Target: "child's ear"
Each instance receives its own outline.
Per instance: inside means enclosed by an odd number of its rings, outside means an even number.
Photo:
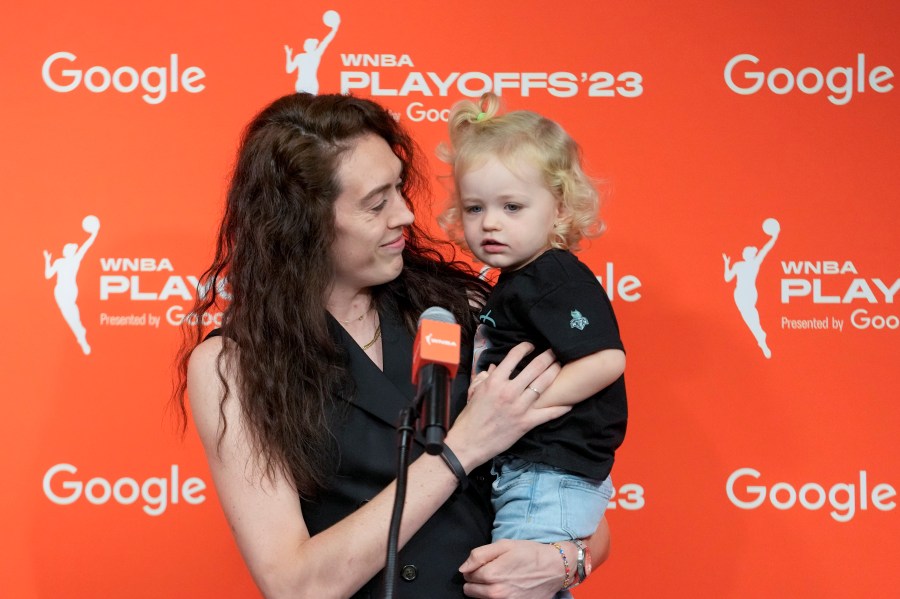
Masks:
[[[555,215],[555,220],[557,223],[566,221],[570,218],[570,214],[568,210],[561,200],[557,200],[556,204]]]

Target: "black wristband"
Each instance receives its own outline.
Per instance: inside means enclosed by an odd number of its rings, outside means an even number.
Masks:
[[[465,490],[469,483],[468,477],[462,465],[456,456],[445,442],[440,456],[456,477],[458,481],[458,490]]]

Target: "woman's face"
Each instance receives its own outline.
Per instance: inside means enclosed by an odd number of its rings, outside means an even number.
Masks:
[[[401,193],[402,183],[402,164],[383,138],[373,134],[366,134],[358,139],[353,147],[343,155],[337,174],[341,191],[334,204],[336,237],[331,249],[331,256],[334,267],[334,287],[355,293],[363,289],[388,282],[398,277],[403,267],[404,227],[413,223],[414,217]]]

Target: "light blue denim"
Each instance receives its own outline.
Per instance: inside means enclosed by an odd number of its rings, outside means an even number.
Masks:
[[[601,480],[585,478],[545,464],[529,462],[516,457],[502,456],[494,460],[492,472],[495,476],[492,491],[492,502],[495,513],[492,540],[509,539],[530,540],[547,543],[588,537],[593,533],[606,510],[613,491],[611,477]],[[574,597],[567,591],[559,591],[555,599],[568,599]],[[567,556],[574,577],[576,556]]]

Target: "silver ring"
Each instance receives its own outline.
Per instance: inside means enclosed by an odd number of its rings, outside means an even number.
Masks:
[[[540,391],[531,385],[529,385],[528,384],[527,389],[532,391],[536,393],[539,398],[541,394],[541,391]]]

